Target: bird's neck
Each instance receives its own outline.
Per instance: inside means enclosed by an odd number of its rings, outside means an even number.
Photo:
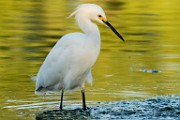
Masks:
[[[78,25],[79,25],[81,29],[85,34],[86,35],[90,38],[92,39],[90,40],[92,40],[100,45],[100,33],[98,28],[97,25],[92,22],[90,22],[92,21],[86,18],[80,18],[82,19],[78,19]]]

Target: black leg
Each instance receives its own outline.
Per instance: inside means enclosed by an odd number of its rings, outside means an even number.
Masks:
[[[63,97],[64,90],[62,88],[61,96],[60,109],[61,111],[62,109]]]
[[[85,97],[85,93],[84,88],[82,91],[81,89],[82,96],[83,108],[85,110],[86,110],[86,106]]]

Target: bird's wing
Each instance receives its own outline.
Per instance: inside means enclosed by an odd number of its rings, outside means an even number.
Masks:
[[[75,50],[77,49],[73,49],[73,46],[80,44],[81,44],[81,41],[84,40],[84,35],[80,33],[72,33],[74,34],[70,34],[66,35],[60,39],[52,49],[46,58],[41,67],[38,73],[37,77],[36,86],[36,90],[37,90],[42,87],[46,87],[55,86],[61,82],[63,82],[64,81],[60,81],[64,79],[66,73],[64,73],[68,70],[67,66],[69,63],[68,59],[69,60],[71,60],[73,55],[72,53],[71,55],[71,51]],[[77,38],[79,39],[74,39]],[[56,88],[59,89],[61,88]],[[55,87],[54,89],[56,89]]]

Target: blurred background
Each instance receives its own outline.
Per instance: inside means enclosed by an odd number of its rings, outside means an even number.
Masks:
[[[35,84],[29,76],[36,75],[42,63],[49,52],[54,45],[64,34],[81,31],[73,18],[67,18],[79,4],[86,3],[95,3],[99,5],[105,10],[107,18],[112,24],[121,34],[127,42],[124,43],[106,27],[99,24],[99,28],[101,32],[101,52],[97,62],[93,68],[93,73],[94,81],[92,86],[86,83],[86,97],[88,106],[94,105],[99,101],[113,101],[149,98],[155,96],[159,96],[173,94],[180,94],[180,6],[180,0],[113,0],[39,0],[1,0],[0,3],[0,116],[2,120],[12,120],[34,119],[35,114],[43,110],[58,109],[60,96],[55,94],[44,96],[37,96],[34,94]],[[76,106],[81,107],[81,94],[79,88],[78,90],[65,92],[64,104],[68,107]]]

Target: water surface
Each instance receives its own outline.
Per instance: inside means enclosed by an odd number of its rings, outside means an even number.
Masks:
[[[87,103],[89,106],[94,105],[98,101],[112,101],[136,99],[141,99],[155,96],[173,94],[180,94],[180,33],[179,35],[180,27],[180,19],[179,0],[164,1],[162,0],[149,0],[146,2],[139,0],[134,1],[130,0],[122,0],[98,2],[98,0],[94,0],[93,3],[96,3],[103,7],[109,20],[122,35],[126,41],[125,44],[120,40],[107,28],[102,25],[99,25],[102,37],[101,48],[101,52],[97,62],[93,68],[93,73],[94,81],[92,86],[87,84],[86,85],[86,93]],[[88,3],[93,1],[87,0],[82,1],[78,0],[76,1],[70,0],[66,1],[54,0],[37,1],[10,0],[6,1],[1,1],[0,17],[0,103],[0,115],[3,120],[7,120],[12,119],[16,120],[25,119],[34,119],[34,114],[45,109],[54,109],[58,108],[60,98],[59,94],[39,97],[34,94],[35,83],[28,77],[36,74],[40,66],[48,53],[60,37],[67,33],[80,31],[73,18],[67,19],[67,16],[74,10],[76,6],[82,3]],[[72,108],[72,104],[74,106],[81,107],[81,95],[79,89],[78,90],[65,92],[65,108]],[[150,72],[154,70],[159,72]]]

